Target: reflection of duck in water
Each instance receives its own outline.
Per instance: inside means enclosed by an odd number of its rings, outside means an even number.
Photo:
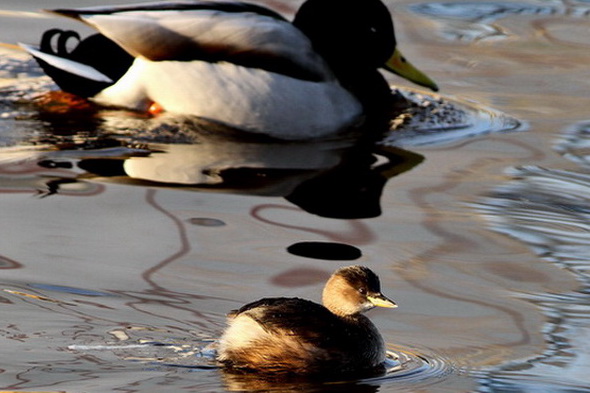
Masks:
[[[339,375],[372,371],[379,368],[385,359],[385,348],[383,340],[376,327],[361,313],[375,307],[397,307],[394,303],[381,294],[379,278],[370,269],[360,266],[352,266],[338,269],[329,279],[323,291],[323,306],[310,301],[297,298],[267,298],[246,305],[230,314],[229,326],[219,341],[219,360],[232,370],[301,375]]]
[[[245,130],[288,139],[308,138],[331,134],[357,123],[363,114],[370,114],[375,106],[383,110],[392,98],[389,86],[376,69],[385,68],[417,83],[436,89],[434,82],[409,64],[397,50],[392,21],[387,8],[378,0],[309,0],[299,9],[292,24],[275,12],[257,5],[235,2],[171,2],[53,11],[58,14],[77,18],[103,33],[84,40],[70,53],[66,48],[67,40],[78,33],[50,30],[44,35],[40,49],[26,47],[62,89],[91,99],[101,104],[147,111],[151,108],[202,117]],[[51,43],[57,35],[55,49]]]
[[[362,145],[355,149],[351,149],[343,158],[339,165],[320,173],[306,181],[299,183],[295,189],[284,198],[310,213],[324,217],[350,219],[377,217],[382,213],[380,200],[383,189],[388,180],[393,177],[410,170],[422,162],[424,157],[418,154],[398,148],[383,146],[376,146],[369,150],[364,149]],[[377,165],[377,156],[382,160]]]
[[[187,127],[179,126],[172,131],[191,143],[150,143],[138,147],[125,148],[125,141],[105,137],[88,143],[57,145],[39,158],[38,165],[49,168],[75,168],[84,170],[79,179],[141,186],[175,188],[189,190],[283,197],[307,212],[324,217],[350,219],[375,217],[381,214],[380,198],[385,185],[391,178],[411,170],[424,159],[421,155],[393,147],[368,145],[354,140],[338,139],[293,142],[271,141],[265,138],[261,141],[224,135],[222,129],[218,132],[196,132],[199,125],[192,122]],[[149,127],[150,122],[159,122],[159,118],[136,121],[126,118],[118,127],[132,130]],[[60,193],[59,184],[70,183],[74,180],[70,176],[52,181],[49,194]],[[157,131],[142,134],[142,140],[157,139]],[[45,121],[49,127],[52,123],[52,118]],[[110,128],[102,128],[101,131],[109,132]]]

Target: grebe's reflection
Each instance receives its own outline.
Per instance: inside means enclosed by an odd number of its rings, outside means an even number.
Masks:
[[[281,393],[309,392],[344,393],[376,393],[379,389],[379,384],[362,381],[320,381],[294,377],[288,378],[275,379],[255,374],[239,374],[227,372],[223,372],[223,381],[227,390],[231,392],[258,391],[269,391]]]

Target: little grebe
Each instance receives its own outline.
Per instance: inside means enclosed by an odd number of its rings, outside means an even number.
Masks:
[[[379,277],[365,266],[350,266],[339,269],[330,277],[323,291],[323,305],[299,298],[266,298],[248,304],[229,314],[229,325],[220,340],[218,360],[230,369],[240,371],[254,371],[266,373],[284,373],[304,375],[357,373],[378,368],[385,361],[385,347],[383,339],[374,324],[361,313],[376,307],[395,308],[396,304],[381,294]]]

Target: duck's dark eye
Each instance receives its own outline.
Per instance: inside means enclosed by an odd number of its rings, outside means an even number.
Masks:
[[[359,288],[358,290],[360,294],[365,295],[367,292],[365,288]]]

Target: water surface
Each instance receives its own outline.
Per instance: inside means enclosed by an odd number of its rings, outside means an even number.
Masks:
[[[391,126],[396,129],[375,146],[357,148],[345,137],[308,144],[242,140],[210,132],[211,125],[191,122],[160,123],[119,113],[41,111],[38,98],[53,86],[24,55],[4,47],[0,55],[0,268],[2,353],[0,386],[3,390],[94,392],[119,390],[215,392],[274,388],[285,391],[476,392],[589,392],[587,338],[590,334],[588,286],[589,180],[587,153],[590,92],[590,3],[582,1],[430,2],[408,0],[386,3],[394,12],[398,38],[403,52],[440,84],[442,96],[428,95],[388,76],[416,105]],[[297,296],[319,300],[323,283],[333,269],[352,263],[368,265],[380,275],[384,292],[401,306],[395,310],[375,310],[370,313],[392,351],[409,359],[406,368],[378,378],[332,384],[261,385],[259,380],[237,380],[215,368],[209,346],[222,332],[226,313],[248,301],[267,296]],[[63,22],[29,13],[38,8],[81,4],[54,0],[41,3],[4,2],[1,7],[0,41],[34,42],[44,29]],[[304,243],[336,243],[350,247],[341,259],[331,260],[313,247],[303,253],[288,251]],[[291,13],[299,2],[272,1],[282,12]]]

